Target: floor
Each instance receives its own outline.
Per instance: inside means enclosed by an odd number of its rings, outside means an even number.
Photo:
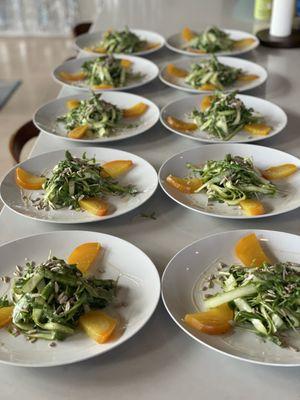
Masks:
[[[0,146],[0,180],[13,163],[8,148],[10,136],[23,124],[31,119],[33,114],[38,107],[56,97],[60,89],[60,85],[55,82],[51,76],[52,70],[59,64],[67,58],[75,53],[72,40],[67,38],[0,38],[0,79],[21,79],[22,83],[6,104],[0,111],[0,136],[2,140],[2,146]],[[22,153],[22,159],[28,154],[33,143],[28,143],[25,147]]]

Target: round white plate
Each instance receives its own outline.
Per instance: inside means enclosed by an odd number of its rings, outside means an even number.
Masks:
[[[199,109],[202,100],[204,96],[203,94],[198,96],[189,96],[172,102],[165,106],[161,111],[161,121],[164,126],[171,131],[180,135],[186,138],[202,142],[211,143],[218,143],[222,142],[229,143],[242,143],[258,141],[267,139],[279,133],[286,127],[287,121],[287,116],[281,108],[275,104],[266,100],[256,97],[244,95],[238,95],[237,97],[243,101],[247,108],[252,108],[264,117],[264,123],[272,127],[271,132],[266,136],[255,136],[251,135],[245,131],[240,131],[231,139],[227,142],[210,135],[206,132],[199,129],[195,131],[188,133],[176,130],[168,125],[165,119],[169,116],[172,116],[178,119],[188,122],[192,122],[192,120],[187,118],[187,115],[194,109]]]
[[[165,44],[165,40],[163,36],[155,32],[145,30],[135,29],[130,29],[130,31],[136,34],[141,40],[145,40],[150,43],[154,43],[158,45],[158,46],[152,49],[145,50],[131,53],[132,55],[136,55],[140,56],[149,54],[157,51],[162,48]],[[90,47],[98,44],[101,40],[105,31],[96,31],[98,32],[88,33],[81,35],[76,39],[75,44],[79,50],[83,51],[89,54],[100,54],[86,49],[86,47]]]
[[[254,232],[262,242],[263,246],[270,250],[275,259],[282,261],[288,261],[300,263],[300,237],[288,233],[263,230],[235,230],[212,235],[194,242],[177,253],[167,265],[162,278],[162,295],[165,306],[171,317],[184,332],[200,343],[225,355],[241,360],[261,364],[275,366],[300,366],[300,353],[281,348],[270,342],[265,342],[255,334],[239,328],[234,328],[231,333],[220,335],[208,335],[200,332],[190,327],[182,320],[185,314],[196,312],[201,309],[201,302],[202,294],[200,290],[206,277],[214,273],[217,269],[219,260],[228,263],[235,263],[240,261],[234,256],[234,246],[240,238]],[[291,336],[290,341],[300,348],[300,337],[298,333]]]
[[[15,182],[15,171],[18,166],[34,174],[39,175],[45,172],[50,172],[57,163],[65,158],[65,150],[60,150],[39,155],[29,159],[13,167],[7,174],[3,180],[0,187],[0,193],[2,200],[12,211],[32,219],[54,223],[85,223],[105,220],[119,216],[133,210],[141,205],[152,196],[156,189],[158,184],[157,174],[153,167],[145,160],[131,153],[109,148],[85,147],[68,149],[72,155],[80,158],[85,152],[88,158],[95,157],[97,162],[103,163],[108,161],[117,160],[132,160],[134,164],[133,168],[126,174],[118,179],[120,184],[127,185],[132,184],[138,189],[139,193],[134,196],[127,196],[123,198],[116,196],[108,196],[107,200],[111,207],[109,214],[103,217],[99,217],[83,211],[70,210],[66,208],[48,211],[42,210],[38,210],[31,205],[26,205],[22,199],[22,195],[30,195],[34,198],[41,197],[43,190],[28,190],[20,189]]]
[[[159,71],[158,67],[152,62],[144,58],[125,55],[114,55],[115,58],[119,58],[128,60],[132,62],[132,72],[142,74],[141,78],[133,80],[126,85],[121,87],[117,87],[108,89],[93,89],[94,92],[114,91],[121,90],[127,90],[142,86],[150,82],[155,79],[158,75]],[[99,57],[92,56],[94,57],[89,57],[79,58],[67,61],[54,69],[53,74],[53,78],[59,83],[69,87],[79,89],[79,90],[90,91],[91,89],[88,85],[81,82],[68,82],[63,80],[60,76],[60,72],[64,72],[73,73],[80,71],[82,65],[85,61],[89,61]]]
[[[280,192],[275,198],[264,196],[262,202],[266,210],[266,214],[255,216],[245,216],[239,206],[229,206],[223,203],[208,201],[205,193],[189,194],[182,193],[169,185],[165,180],[169,174],[181,177],[184,177],[189,173],[185,163],[202,164],[209,160],[222,160],[228,154],[251,158],[254,164],[257,168],[262,170],[285,163],[291,163],[296,165],[300,169],[300,160],[290,154],[270,148],[256,145],[244,144],[216,144],[208,145],[192,149],[175,155],[166,161],[159,170],[159,183],[166,194],[176,202],[185,207],[198,213],[221,218],[241,219],[262,218],[280,214],[296,209],[300,206],[300,171],[298,171],[286,179],[274,181]]]
[[[257,37],[247,32],[240,31],[236,30],[224,29],[220,28],[230,35],[230,38],[234,40],[239,40],[247,38],[251,38],[255,41],[249,46],[245,47],[241,49],[236,49],[231,51],[217,52],[214,54],[219,55],[237,55],[245,53],[250,51],[254,49],[259,45],[259,41]],[[184,42],[181,36],[180,32],[169,37],[166,41],[166,46],[171,50],[178,53],[190,56],[199,57],[203,55],[194,53],[184,49],[181,47],[187,42]],[[203,57],[208,55],[210,53],[204,53]],[[201,29],[196,30],[200,33]]]
[[[232,57],[218,57],[218,60],[223,64],[236,68],[241,68],[245,73],[249,74],[253,74],[258,76],[258,78],[252,81],[248,82],[236,82],[233,84],[224,88],[224,91],[228,92],[231,91],[238,91],[240,92],[252,89],[259,86],[265,82],[268,75],[266,70],[261,66],[255,63],[250,61]],[[167,64],[162,69],[159,75],[160,80],[167,85],[176,89],[185,91],[191,93],[211,93],[214,91],[208,90],[196,89],[185,83],[184,78],[180,78],[169,75],[167,71]],[[191,64],[196,63],[201,63],[204,59],[192,60],[189,58],[185,58],[177,62],[172,63],[177,67],[189,71]]]
[[[113,104],[122,109],[129,108],[140,102],[142,102],[148,105],[148,110],[140,117],[136,118],[124,119],[124,123],[133,126],[129,128],[123,127],[117,130],[113,135],[108,137],[74,139],[67,137],[67,131],[64,127],[64,124],[56,122],[57,117],[66,114],[69,110],[67,109],[66,102],[71,99],[82,100],[90,98],[91,94],[87,93],[83,93],[57,99],[46,104],[39,108],[34,115],[33,120],[38,129],[40,129],[49,134],[69,141],[87,143],[103,143],[130,138],[145,132],[155,125],[159,118],[159,108],[152,102],[146,98],[129,93],[121,92],[107,92],[103,94],[101,98],[106,101]]]
[[[27,258],[38,263],[46,260],[51,249],[52,254],[60,258],[66,259],[76,246],[86,242],[99,242],[104,250],[103,256],[99,261],[99,265],[105,272],[100,276],[106,279],[118,279],[119,291],[117,297],[117,302],[124,302],[126,306],[110,309],[110,313],[117,313],[120,321],[118,334],[116,338],[104,344],[97,344],[84,333],[79,330],[72,336],[50,348],[47,341],[39,340],[34,343],[27,342],[22,334],[15,338],[4,329],[0,329],[0,362],[11,365],[31,367],[48,367],[73,363],[99,355],[111,350],[129,339],[141,329],[152,315],[157,305],[160,294],[160,279],[154,264],[142,251],[130,243],[119,238],[102,233],[74,230],[76,231],[59,231],[29,236],[0,246],[0,257],[2,261],[1,270],[1,275],[12,276],[16,265],[24,265]],[[7,287],[2,283],[1,287],[2,293]]]

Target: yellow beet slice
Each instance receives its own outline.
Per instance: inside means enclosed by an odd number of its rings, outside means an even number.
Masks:
[[[211,101],[212,103],[213,96],[204,96],[201,102],[201,103],[200,107],[201,111],[205,111],[207,109],[211,106]]]
[[[263,205],[260,201],[251,199],[245,199],[247,200],[243,200],[239,203],[245,214],[249,216],[253,216],[265,214],[265,210]]]
[[[144,48],[146,50],[150,50],[156,48],[158,48],[160,45],[160,43],[151,42],[147,42]]]
[[[182,78],[186,77],[188,74],[189,73],[185,70],[177,67],[173,64],[168,64],[166,68],[168,74],[175,77]]]
[[[195,49],[191,47],[188,47],[187,50],[194,53],[201,54],[206,54],[206,51],[204,50],[199,49]]]
[[[89,125],[85,124],[87,125],[83,125],[79,126],[68,132],[68,136],[69,138],[78,139],[83,138],[87,131],[88,131]]]
[[[234,48],[238,49],[242,48],[247,47],[253,44],[256,41],[252,38],[246,38],[244,39],[236,40],[234,44]]]
[[[202,186],[203,183],[201,179],[197,178],[182,178],[171,175],[169,175],[166,179],[167,183],[173,187],[181,192],[186,193],[193,193]]]
[[[262,170],[262,174],[266,179],[271,180],[283,179],[295,173],[298,169],[296,165],[287,163],[285,164],[280,165],[272,167],[271,167],[263,171]]]
[[[183,29],[181,33],[182,39],[185,41],[190,41],[192,39],[196,36],[195,32],[193,32],[190,28],[186,27],[184,28]]]
[[[84,274],[88,272],[89,269],[95,260],[99,253],[101,249],[101,245],[99,243],[93,242],[88,242],[82,244],[75,248],[67,260],[68,264],[76,264],[77,268],[78,269]]]
[[[212,335],[216,335],[223,334],[229,331],[232,327],[230,322],[233,318],[233,312],[230,307],[226,303],[219,306],[208,310],[204,312],[199,312],[191,314],[185,314],[184,320],[188,325],[197,330],[204,333]]]
[[[75,99],[71,99],[66,102],[66,107],[70,110],[71,110],[78,107],[80,105],[80,101]]]
[[[5,326],[10,322],[12,318],[13,306],[6,306],[8,307],[4,307],[0,308],[0,328],[4,327]]]
[[[129,69],[132,65],[132,61],[126,59],[122,59],[121,62],[121,66],[126,69]]]
[[[97,89],[95,90],[100,89],[109,89],[113,88],[113,86],[108,84],[101,84],[97,85],[92,85],[92,89]]]
[[[36,176],[19,167],[17,168],[16,169],[16,181],[17,185],[25,189],[32,190],[37,190],[42,189],[42,186],[46,180],[46,178],[44,177]]]
[[[101,47],[84,47],[84,50],[91,52],[103,54],[107,53],[106,52],[105,48]]]
[[[247,82],[255,80],[259,78],[259,76],[254,74],[241,74],[243,75],[239,75],[238,80],[239,81],[243,82]]]
[[[59,73],[59,74],[62,79],[66,81],[80,81],[86,78],[86,74],[82,71],[77,72],[75,73],[71,73],[63,71]]]
[[[116,178],[125,173],[131,169],[134,163],[130,160],[114,160],[104,164],[101,166],[105,173],[107,173],[110,177],[115,178]]]
[[[138,117],[142,115],[147,111],[149,107],[147,104],[140,102],[129,108],[123,110],[123,117],[126,118],[134,118]]]
[[[196,124],[183,121],[171,116],[166,117],[166,121],[170,127],[171,127],[176,130],[186,132],[190,132],[195,130],[198,128]]]
[[[247,267],[260,267],[264,263],[271,263],[269,259],[263,250],[257,237],[255,233],[253,233],[243,237],[236,243],[235,247],[235,251],[236,255],[243,264]]]
[[[88,336],[100,344],[107,342],[111,336],[115,329],[117,325],[117,320],[111,317],[105,313],[101,311],[95,310],[96,311],[91,311],[83,315],[79,319],[79,325],[85,332]]]
[[[109,206],[105,201],[98,198],[89,198],[87,199],[83,199],[79,201],[79,204],[82,209],[94,215],[101,216],[103,216],[107,214],[109,207]]]
[[[245,125],[243,129],[247,132],[255,136],[266,136],[269,134],[272,129],[273,128],[265,124],[259,123],[255,123],[257,124],[249,124]]]
[[[218,89],[217,88],[217,86],[211,83],[205,83],[207,84],[203,84],[203,85],[197,88],[200,90],[206,90],[210,91]]]

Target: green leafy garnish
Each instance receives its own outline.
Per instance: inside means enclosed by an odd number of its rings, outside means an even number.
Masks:
[[[94,47],[99,47],[105,51],[103,52],[110,53],[123,53],[128,54],[138,52],[144,49],[146,44],[146,41],[140,39],[136,34],[131,31],[126,27],[123,31],[107,30],[103,35],[103,39]]]
[[[260,114],[254,112],[253,108],[247,108],[241,99],[236,97],[236,92],[230,93],[215,93],[210,99],[210,106],[203,111],[197,109],[193,110],[190,116],[200,129],[222,140],[229,140],[236,135],[236,133],[243,129],[244,125],[262,122],[263,118]]]
[[[101,99],[101,94],[93,94],[92,97],[86,100],[81,100],[78,107],[74,108],[64,115],[57,118],[57,121],[63,123],[65,128],[69,131],[81,125],[89,125],[88,133],[94,137],[104,137],[111,136],[121,126],[122,116],[122,110],[116,106]]]
[[[110,280],[104,280],[93,278],[85,278],[75,265],[69,265],[64,260],[52,257],[45,262],[37,265],[33,262],[28,262],[25,267],[20,277],[15,279],[11,292],[12,301],[14,306],[12,320],[12,324],[22,333],[31,339],[62,340],[67,336],[73,334],[78,323],[79,317],[83,314],[90,308],[94,308],[99,309],[111,304],[115,297],[116,285],[116,281]]]
[[[241,201],[246,199],[257,198],[262,195],[267,196],[275,196],[278,191],[275,185],[263,177],[259,171],[255,168],[251,159],[238,156],[233,156],[229,154],[222,160],[210,160],[200,167],[187,163],[187,167],[190,171],[192,176],[200,178],[203,183],[201,187],[196,192],[206,191],[208,198],[231,206],[238,205]]]
[[[242,74],[242,70],[238,68],[231,67],[222,63],[213,55],[210,59],[206,59],[197,63],[193,63],[191,66],[191,70],[187,77],[185,78],[185,82],[194,88],[198,88],[206,84],[213,84],[216,88],[221,90],[226,86],[232,85],[238,78]]]
[[[234,40],[230,39],[229,34],[228,34],[222,30],[215,26],[206,29],[202,32],[198,34],[185,44],[184,48],[189,48],[203,51],[207,53],[213,53],[221,51],[227,51],[232,50],[234,44]]]
[[[61,161],[53,168],[51,176],[46,181],[43,186],[45,193],[43,200],[43,204],[49,206],[54,209],[67,207],[80,210],[79,201],[86,198],[101,197],[109,195],[121,196],[126,195],[134,195],[138,192],[132,185],[124,186],[120,185],[117,181],[102,173],[101,165],[94,158],[88,159],[84,153],[82,158],[74,158],[68,150],[65,154],[65,159]]]
[[[295,330],[300,327],[300,266],[293,263],[285,262],[281,262],[270,265],[266,263],[257,268],[246,268],[240,265],[223,266],[212,278],[212,283],[218,286],[222,290],[215,295],[204,300],[205,306],[208,308],[215,307],[228,302],[234,311],[234,321],[236,325],[252,330],[258,335],[270,340],[283,347],[287,346],[286,339],[283,334],[289,330]]]

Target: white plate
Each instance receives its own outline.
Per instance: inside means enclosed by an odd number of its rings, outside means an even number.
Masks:
[[[126,174],[118,179],[121,184],[126,185],[130,184],[135,185],[139,192],[137,195],[123,198],[116,196],[109,196],[107,199],[111,207],[110,213],[102,217],[98,217],[86,212],[65,209],[51,210],[52,211],[38,210],[34,206],[24,204],[22,198],[22,194],[31,195],[35,198],[40,197],[44,190],[21,190],[15,182],[15,171],[18,166],[34,174],[39,175],[46,171],[51,171],[59,161],[64,159],[65,150],[60,150],[39,155],[27,160],[12,168],[7,174],[3,180],[0,187],[0,194],[3,202],[13,211],[24,216],[37,220],[55,223],[85,223],[105,220],[119,216],[133,210],[141,205],[152,196],[156,189],[158,184],[157,174],[153,167],[145,160],[131,153],[113,149],[106,148],[86,147],[70,148],[69,150],[73,156],[80,157],[85,153],[90,158],[95,156],[96,160],[101,163],[118,159],[129,160],[133,161],[134,167]]]
[[[259,169],[263,170],[269,167],[287,163],[291,163],[296,165],[300,170],[300,160],[290,154],[270,148],[256,145],[242,144],[229,144],[219,144],[207,145],[189,150],[175,155],[166,161],[159,170],[159,183],[168,196],[178,203],[185,207],[198,213],[221,218],[242,219],[262,218],[284,213],[295,209],[300,206],[300,171],[283,180],[274,181],[281,193],[274,198],[265,196],[262,200],[266,210],[266,214],[255,216],[246,216],[238,206],[229,206],[223,203],[208,201],[205,193],[189,194],[184,194],[168,185],[165,179],[170,174],[181,177],[187,176],[188,171],[185,163],[202,164],[209,160],[222,160],[228,154],[252,158],[254,165]]]
[[[110,142],[130,138],[142,133],[148,130],[155,125],[159,118],[159,108],[152,102],[146,98],[129,93],[119,92],[105,92],[101,98],[106,101],[113,104],[122,109],[129,108],[140,102],[146,103],[149,107],[145,114],[140,117],[136,118],[125,119],[124,122],[128,124],[132,124],[133,128],[120,128],[111,136],[107,137],[95,138],[72,139],[67,136],[67,131],[62,123],[57,123],[56,120],[57,117],[65,114],[69,111],[66,106],[66,102],[71,99],[82,100],[90,98],[92,94],[83,93],[57,99],[44,105],[36,111],[33,120],[38,129],[40,129],[49,134],[69,141],[87,143],[99,143]]]
[[[132,72],[142,74],[142,78],[136,79],[124,86],[107,89],[93,89],[95,93],[108,91],[127,90],[142,86],[150,82],[155,79],[158,75],[159,71],[158,67],[152,62],[144,58],[125,55],[114,55],[115,58],[119,58],[128,60],[132,62]],[[82,65],[85,61],[89,61],[99,57],[92,56],[94,57],[89,57],[79,58],[67,61],[54,69],[53,74],[53,78],[59,83],[69,87],[79,89],[79,90],[90,91],[91,89],[89,86],[83,83],[75,82],[67,82],[61,79],[59,75],[61,71],[62,72],[74,73],[80,71]]]
[[[229,57],[218,57],[218,60],[223,64],[236,68],[241,68],[245,73],[249,74],[253,74],[258,76],[258,78],[252,81],[248,82],[236,82],[233,84],[224,88],[224,91],[228,92],[231,91],[238,91],[240,92],[252,89],[261,85],[266,81],[268,75],[266,70],[261,66],[255,63],[250,61],[237,58]],[[184,82],[184,78],[179,78],[171,76],[167,72],[167,65],[165,65],[160,72],[159,77],[163,83],[167,85],[176,89],[186,91],[186,92],[199,94],[200,93],[211,93],[214,91],[208,90],[196,89]],[[173,63],[176,67],[189,71],[191,64],[196,63],[201,63],[204,59],[192,60],[189,58],[185,58]]]
[[[0,246],[0,257],[2,262],[0,275],[12,276],[16,265],[24,265],[26,258],[33,261],[41,262],[46,260],[51,249],[52,254],[65,260],[75,247],[86,242],[98,242],[103,246],[104,252],[99,264],[105,271],[101,277],[106,278],[118,279],[119,289],[117,301],[126,303],[126,306],[109,310],[118,314],[121,322],[119,326],[120,335],[115,339],[103,344],[98,344],[88,337],[84,333],[79,331],[62,342],[57,342],[56,347],[50,348],[47,341],[40,340],[32,344],[26,341],[23,334],[15,338],[4,329],[0,329],[0,362],[11,365],[31,367],[48,367],[73,363],[99,355],[111,350],[130,338],[141,329],[149,319],[157,306],[160,294],[160,280],[156,268],[149,258],[140,250],[130,243],[119,238],[102,233],[74,230],[76,231],[60,231],[30,236]],[[2,283],[1,288],[2,292],[6,287]]]
[[[163,36],[155,32],[145,30],[135,29],[130,29],[130,31],[136,34],[141,40],[145,40],[150,43],[156,43],[159,45],[152,49],[145,50],[131,53],[132,55],[136,55],[140,56],[149,54],[157,51],[162,48],[165,44],[165,40]],[[76,39],[75,44],[79,50],[83,51],[90,54],[100,54],[95,52],[84,49],[87,47],[90,47],[98,44],[101,40],[103,36],[104,31],[96,31],[98,32],[88,33],[81,35]]]
[[[193,329],[183,322],[184,314],[195,312],[201,308],[201,294],[200,289],[206,277],[216,271],[218,262],[222,261],[230,264],[238,261],[234,255],[234,246],[240,238],[254,231],[266,248],[270,250],[275,259],[300,263],[300,237],[288,233],[263,230],[237,230],[215,234],[199,240],[184,248],[174,256],[165,269],[162,279],[162,295],[165,306],[173,319],[182,330],[198,342],[225,355],[241,360],[261,364],[275,366],[300,366],[300,353],[281,348],[270,342],[265,342],[253,333],[235,327],[231,333],[216,336],[204,334]],[[298,333],[292,336],[293,344],[300,346],[300,337]]]
[[[251,96],[241,95],[236,96],[243,101],[247,108],[252,108],[264,117],[264,123],[272,127],[271,132],[266,136],[255,136],[251,135],[245,131],[240,131],[231,139],[227,143],[242,143],[258,141],[270,138],[283,130],[287,123],[287,116],[281,108],[275,104],[263,99]],[[178,119],[189,122],[193,121],[186,116],[194,109],[199,109],[202,100],[204,95],[199,96],[189,96],[172,102],[165,106],[161,111],[161,121],[164,126],[171,131],[176,133],[186,138],[202,142],[211,143],[219,143],[223,141],[213,136],[211,136],[206,132],[199,129],[189,133],[182,132],[174,129],[167,124],[166,119],[168,116],[172,116]]]
[[[245,53],[250,51],[254,49],[259,45],[259,41],[256,36],[246,32],[236,30],[226,29],[220,28],[230,35],[230,39],[237,40],[248,38],[254,39],[254,41],[251,45],[239,50],[238,49],[229,51],[217,52],[214,54],[219,55],[237,55]],[[181,47],[187,42],[184,42],[181,36],[180,32],[169,37],[166,42],[166,46],[171,50],[178,53],[190,56],[201,57],[201,54],[194,53],[184,49]],[[196,32],[199,32],[203,29],[197,29]],[[204,53],[203,56],[207,56],[208,55]]]

